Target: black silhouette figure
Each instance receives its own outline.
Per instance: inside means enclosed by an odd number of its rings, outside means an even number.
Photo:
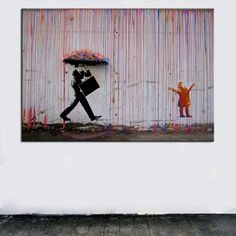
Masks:
[[[70,121],[71,119],[66,116],[76,107],[76,105],[80,102],[87,113],[91,121],[97,120],[102,117],[100,116],[95,116],[85,96],[81,91],[80,87],[79,86],[82,82],[82,78],[83,80],[84,76],[88,77],[92,75],[91,74],[89,70],[85,72],[86,71],[81,70],[81,71],[74,70],[72,74],[74,77],[73,81],[72,81],[71,85],[74,90],[75,94],[75,98],[74,100],[69,107],[66,108],[60,115],[61,118],[65,121]]]

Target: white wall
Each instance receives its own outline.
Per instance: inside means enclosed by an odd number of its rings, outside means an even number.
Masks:
[[[2,71],[0,91],[1,110],[0,123],[0,213],[117,213],[236,213],[236,128],[234,123],[236,119],[235,98],[236,75],[235,71],[236,35],[234,24],[235,20],[235,3],[231,1],[198,1],[194,3],[189,1],[167,1],[158,1],[159,5],[155,5],[154,1],[150,1],[149,5],[157,7],[215,7],[215,13],[215,133],[215,143],[138,143],[20,143],[20,136],[20,45],[19,41],[20,33],[20,8],[27,7],[85,7],[88,2],[94,6],[97,4],[90,1],[81,4],[77,1],[39,1],[30,2],[26,1],[8,1],[0,10],[2,34],[0,47]],[[99,1],[99,7],[108,7],[107,1]],[[119,3],[122,8],[129,5]],[[85,155],[85,150],[89,150],[89,154]]]

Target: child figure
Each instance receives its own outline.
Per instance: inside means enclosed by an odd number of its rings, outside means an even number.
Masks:
[[[192,117],[189,113],[189,108],[191,104],[190,100],[190,96],[189,94],[191,90],[195,85],[194,83],[188,88],[184,86],[183,82],[179,82],[178,85],[178,89],[176,89],[169,87],[168,89],[178,94],[179,96],[179,100],[178,105],[180,108],[180,117],[185,117],[183,113],[184,107],[185,109],[186,117]]]

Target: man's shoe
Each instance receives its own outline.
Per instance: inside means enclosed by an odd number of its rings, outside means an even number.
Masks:
[[[191,118],[192,116],[191,115],[187,115],[186,117]]]
[[[186,116],[184,116],[184,115],[180,115],[181,118]]]
[[[61,115],[59,116],[65,121],[71,121],[71,119],[65,116]]]
[[[96,121],[100,119],[102,116],[101,115],[99,116],[95,116],[90,120],[92,121],[96,120]]]

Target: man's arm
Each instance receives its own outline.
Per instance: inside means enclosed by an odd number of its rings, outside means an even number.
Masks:
[[[85,73],[85,77],[91,77],[92,75],[90,71],[91,70],[86,70]]]
[[[191,90],[195,85],[195,83],[194,83],[189,87],[188,92],[192,91]]]

